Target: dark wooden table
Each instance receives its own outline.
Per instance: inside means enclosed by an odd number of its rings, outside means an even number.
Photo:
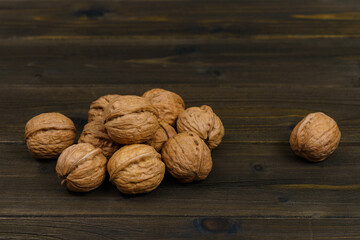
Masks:
[[[0,239],[7,239],[221,239],[360,239],[360,0],[253,0],[249,1],[223,0],[198,1],[182,0],[94,0],[90,1],[48,0],[31,1],[19,0],[0,0]],[[209,104],[224,122],[226,133],[222,144],[212,152],[214,167],[206,181],[189,184],[180,184],[167,175],[159,188],[149,194],[137,196],[123,196],[108,181],[97,190],[84,194],[71,193],[62,188],[55,172],[56,160],[34,160],[27,151],[23,138],[25,121],[39,113],[56,111],[67,115],[75,122],[79,134],[87,119],[87,111],[91,102],[100,96],[111,93],[139,95],[154,86],[174,91],[184,97],[187,107]],[[288,144],[288,138],[294,125],[308,112],[322,111],[336,119],[342,132],[341,144],[335,153],[323,163],[312,164],[294,156]]]

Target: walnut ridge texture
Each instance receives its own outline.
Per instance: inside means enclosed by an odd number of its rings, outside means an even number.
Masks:
[[[36,116],[30,119],[27,123],[25,127],[25,138],[29,152],[36,158],[52,158],[56,157],[66,148],[74,143],[76,135],[76,129],[71,119],[68,118],[62,114],[53,112],[55,113],[44,113]]]
[[[110,176],[110,180],[122,193],[129,194],[136,194],[149,192],[155,189],[160,184],[163,179],[165,171],[165,166],[161,159],[160,155],[153,147],[143,144],[134,144],[125,146],[119,149],[110,159],[107,166],[108,172]]]
[[[183,99],[177,94],[173,92],[162,89],[155,88],[157,89],[152,89],[148,91],[143,94],[143,97],[149,100],[154,107],[158,110],[159,114],[159,121],[163,121],[171,125],[174,125],[179,114],[184,110],[185,106]]]
[[[156,151],[160,152],[163,146],[169,139],[170,138],[174,137],[177,134],[174,128],[170,125],[163,121],[163,122],[158,123],[161,125],[150,140],[146,142],[149,145],[155,148],[157,150]]]
[[[104,121],[95,120],[86,124],[80,137],[78,142],[81,143],[89,143],[96,147],[97,147],[103,150],[102,151],[105,157],[110,158],[120,147],[121,146],[111,140],[107,133],[105,126],[103,122]]]
[[[191,107],[180,113],[177,122],[177,129],[179,133],[184,132],[194,132],[202,139],[206,142],[210,149],[212,149],[218,146],[222,140],[225,131],[222,123],[219,117],[213,112],[212,108],[206,105],[199,107]]]
[[[130,95],[120,96],[113,101],[105,110],[104,116],[105,118],[105,124],[109,137],[114,141],[120,144],[128,144],[141,143],[151,139],[159,127],[158,117],[158,113],[148,100],[142,97]]]
[[[202,180],[206,178],[210,172],[212,168],[212,161],[211,154],[210,150],[203,140],[195,133],[191,132],[187,133],[180,133],[174,137],[169,139],[165,144],[162,149],[162,154],[163,160],[169,173],[174,177],[181,182],[187,183],[194,181]]]
[[[80,143],[71,146],[64,150],[60,156],[57,162],[56,169],[58,176],[61,180],[61,184],[71,191],[81,192],[85,192],[90,191],[98,187],[102,184],[105,179],[106,175],[106,167],[107,161],[106,157],[102,154],[102,150],[99,148],[97,148],[88,143]]]
[[[111,102],[116,98],[120,96],[121,95],[113,94],[111,95],[106,95],[101,97],[96,100],[90,105],[90,109],[88,113],[88,122],[95,121],[93,120],[98,120],[103,121],[104,116],[103,118],[105,108],[107,107],[110,102]]]
[[[307,159],[310,161],[317,162],[322,161],[328,157],[334,152],[338,145],[341,137],[341,133],[336,122],[330,117],[320,112],[318,112],[309,114],[301,121],[296,125],[291,134],[290,139],[290,145],[295,154],[299,156]]]

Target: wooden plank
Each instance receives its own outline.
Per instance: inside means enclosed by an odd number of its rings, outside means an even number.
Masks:
[[[43,1],[24,1],[2,0],[0,4],[1,38],[15,38],[22,37],[34,39],[103,38],[119,37],[146,38],[219,38],[240,37],[245,38],[254,36],[256,38],[313,38],[332,37],[339,38],[360,36],[360,26],[359,17],[360,4],[357,0],[337,1],[306,1],[298,0],[289,2],[285,0],[277,1],[205,1],[193,1],[189,0],[179,1],[104,1],[96,0],[89,2],[76,2],[69,0]],[[353,22],[349,26],[349,21]]]
[[[360,47],[358,39],[322,39],[254,40],[228,39],[208,40],[151,40],[147,39],[137,40],[47,40],[32,41],[12,40],[0,40],[0,84],[39,84],[43,85],[90,84],[181,84],[194,84],[205,86],[212,84],[230,84],[243,87],[256,87],[260,85],[264,87],[322,87],[326,88],[343,87],[360,87],[358,61],[360,57]]]
[[[225,239],[244,239],[255,240],[262,239],[267,240],[290,239],[358,239],[360,234],[360,219],[308,219],[246,219],[226,217],[213,218],[205,217],[153,217],[145,216],[140,218],[136,217],[120,216],[118,217],[85,218],[67,217],[22,217],[18,218],[6,217],[0,218],[0,238],[4,237],[14,239],[67,239],[71,238],[84,239],[117,239],[121,238],[142,239]]]
[[[121,194],[108,181],[95,191],[85,194],[77,194],[66,191],[60,184],[55,171],[56,160],[36,160],[31,157],[24,144],[0,144],[0,187],[2,194],[0,201],[0,216],[65,215],[69,216],[76,215],[86,216],[107,215],[133,215],[208,216],[269,217],[275,216],[280,217],[360,217],[360,207],[358,203],[360,198],[359,173],[360,162],[358,158],[360,149],[356,146],[341,146],[330,159],[318,164],[312,164],[295,157],[287,145],[225,144],[214,150],[212,154],[214,165],[212,172],[205,181],[189,184],[180,184],[168,175],[157,190],[149,194],[137,196],[126,196]]]
[[[154,87],[162,87],[179,93],[184,99],[187,106],[199,106],[205,104],[210,105],[223,121],[226,131],[223,143],[264,143],[287,144],[292,128],[309,112],[323,111],[333,117],[338,123],[342,132],[342,144],[357,144],[360,140],[359,127],[360,115],[358,108],[360,99],[359,88],[275,88],[271,89],[263,88],[247,88],[224,86],[167,85],[153,84],[155,85],[115,85],[111,86],[101,85],[83,85],[43,87],[38,85],[8,86],[0,90],[0,142],[23,142],[24,127],[28,119],[40,113],[57,111],[66,114],[74,120],[79,134],[87,119],[87,112],[91,102],[101,96],[112,93],[141,95],[145,91]]]

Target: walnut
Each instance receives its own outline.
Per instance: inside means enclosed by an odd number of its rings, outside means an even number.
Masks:
[[[179,115],[177,123],[177,129],[179,133],[184,132],[190,132],[190,131],[195,133],[202,139],[206,142],[210,149],[217,147],[221,142],[224,135],[224,128],[222,123],[219,117],[213,112],[212,108],[206,105],[199,107],[194,107],[188,108]]]
[[[122,193],[129,194],[136,194],[149,192],[155,189],[160,184],[163,179],[165,171],[165,165],[161,160],[161,156],[153,147],[142,144],[134,144],[125,146],[119,149],[110,159],[107,166],[108,172],[110,176],[110,180]]]
[[[102,150],[99,148],[97,148],[88,143],[80,143],[71,146],[64,150],[60,156],[57,162],[56,169],[58,176],[61,180],[61,184],[71,191],[82,192],[87,192],[95,189],[101,185],[105,179],[106,175],[106,167],[107,161],[106,157],[102,154]]]
[[[82,133],[80,137],[78,142],[81,143],[89,143],[96,147],[97,147],[103,150],[102,151],[105,157],[110,158],[120,147],[121,146],[111,140],[107,133],[105,126],[103,122],[98,120],[93,120],[95,121],[90,122],[85,125]]]
[[[120,144],[126,144],[141,143],[150,140],[159,127],[158,118],[158,113],[148,100],[142,97],[130,95],[125,96],[120,96],[107,107],[104,114],[105,120],[105,124],[109,137],[114,141]]]
[[[90,109],[88,113],[88,122],[90,122],[96,120],[102,120],[103,122],[103,116],[105,108],[109,105],[108,104],[116,98],[120,96],[121,95],[114,94],[112,95],[106,95],[99,98],[91,104]]]
[[[165,122],[159,122],[160,126],[156,132],[150,140],[146,142],[149,145],[153,147],[159,152],[161,151],[161,149],[165,143],[166,142],[177,134],[174,128],[170,125]]]
[[[180,133],[171,139],[163,146],[162,150],[162,154],[163,160],[169,173],[174,177],[181,182],[187,183],[194,181],[202,180],[206,178],[210,172],[212,168],[212,161],[211,154],[210,150],[203,140],[195,133],[190,132],[188,133]]]
[[[66,148],[71,145],[75,142],[76,134],[76,129],[72,120],[63,115],[59,113],[43,113],[32,118],[28,121],[25,127],[25,139],[30,153],[36,158],[52,158],[56,157]]]
[[[162,89],[151,89],[143,94],[143,97],[149,100],[154,107],[158,110],[159,114],[159,119],[160,121],[164,121],[171,125],[174,125],[179,114],[184,110],[185,106],[183,99],[177,94],[173,92]]]
[[[317,162],[325,160],[328,157],[334,152],[340,142],[341,134],[337,124],[332,118],[320,112],[316,112],[307,115],[303,120],[298,123],[291,133],[290,142],[291,147],[295,154],[299,156],[307,159],[310,161]]]

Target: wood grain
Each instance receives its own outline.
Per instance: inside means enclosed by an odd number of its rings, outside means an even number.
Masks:
[[[307,0],[283,1],[266,1],[262,0],[250,1],[193,1],[189,0],[175,1],[164,0],[150,1],[112,1],[108,0],[78,1],[65,0],[45,1],[25,1],[1,0],[1,17],[2,23],[0,29],[2,38],[25,38],[33,40],[44,39],[123,38],[151,38],[160,39],[197,38],[207,39],[212,38],[237,38],[276,39],[298,38],[303,39],[360,37],[359,16],[360,4],[357,0],[313,1]]]
[[[37,84],[41,85],[94,84],[135,84],[139,85],[162,84],[181,84],[205,86],[212,84],[223,86],[256,87],[276,88],[281,87],[291,88],[314,87],[323,88],[360,87],[359,72],[360,49],[357,38],[353,39],[304,39],[265,40],[219,39],[210,40],[194,39],[176,39],[172,40],[162,39],[117,40],[112,39],[70,40],[39,40],[33,41],[18,39],[0,40],[0,70],[2,74],[0,84]]]
[[[360,88],[274,88],[270,90],[262,87],[254,88],[245,88],[233,86],[226,86],[169,85],[161,84],[147,85],[95,85],[73,85],[44,87],[37,85],[8,85],[0,90],[0,142],[23,142],[24,127],[28,119],[40,113],[58,111],[72,118],[80,133],[83,125],[87,122],[87,112],[91,102],[102,96],[110,93],[123,94],[133,94],[140,95],[144,92],[154,87],[162,87],[176,92],[182,96],[187,107],[198,106],[205,104],[210,105],[221,118],[225,126],[226,132],[224,143],[284,144],[288,146],[288,141],[292,128],[305,116],[310,112],[322,111],[326,113],[337,121],[342,132],[342,144],[356,144],[360,139],[360,114],[357,110],[359,106],[360,94]]]
[[[41,215],[60,215],[65,216],[79,215],[83,216],[108,215],[131,215],[214,216],[269,217],[273,216],[288,217],[360,217],[360,210],[358,203],[360,191],[358,171],[360,163],[354,156],[359,156],[359,150],[356,146],[340,147],[334,155],[326,161],[318,164],[311,164],[295,157],[288,146],[243,144],[224,144],[213,151],[214,168],[209,177],[204,181],[192,184],[179,184],[168,174],[163,183],[153,193],[137,196],[127,196],[121,194],[108,182],[98,189],[86,194],[76,194],[66,191],[60,184],[55,171],[56,160],[35,161],[28,153],[24,144],[0,144],[1,155],[0,160],[0,188],[4,197],[0,199],[0,215],[12,216]]]
[[[99,0],[85,1],[55,0],[0,0],[0,239],[270,239],[360,239],[360,175],[360,114],[359,110],[360,96],[360,2],[356,0],[237,1],[145,0]],[[189,184],[180,184],[169,175],[153,193],[136,196],[122,195],[107,181],[97,190],[84,194],[71,193],[61,186],[55,172],[56,159],[45,161],[33,159],[27,151],[23,136],[25,123],[33,116],[43,112],[61,112],[70,117],[77,127],[79,135],[87,119],[88,107],[92,101],[103,95],[112,93],[141,95],[146,90],[159,87],[179,93],[184,99],[187,107],[209,104],[223,121],[226,131],[222,144],[212,152],[214,167],[206,181]],[[306,113],[322,111],[337,120],[342,133],[341,145],[328,160],[320,163],[309,163],[297,157],[291,152],[288,142],[291,130]]]
[[[236,239],[246,239],[253,240],[262,239],[267,240],[290,239],[302,240],[303,239],[358,239],[360,234],[360,219],[345,220],[341,222],[335,219],[279,219],[267,218],[269,219],[249,218],[244,219],[228,217],[172,217],[168,216],[164,217],[153,217],[145,216],[140,218],[124,216],[119,217],[87,218],[82,218],[70,217],[66,218],[42,217],[24,217],[14,218],[6,217],[0,218],[0,238],[5,237],[13,239],[22,239],[25,237],[35,239],[72,239],[75,237],[81,239],[118,239],[118,236],[124,236],[134,239]],[[166,227],[167,231],[161,231],[159,226]],[[263,235],[264,231],[269,234]],[[23,226],[19,229],[19,225]]]

